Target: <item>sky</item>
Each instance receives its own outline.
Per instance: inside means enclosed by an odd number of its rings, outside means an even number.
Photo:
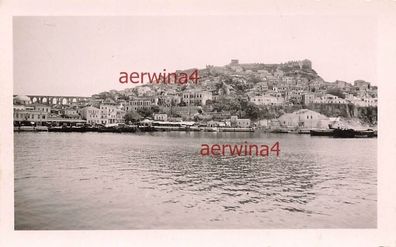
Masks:
[[[282,63],[290,60],[311,59],[315,71],[326,81],[343,80],[349,82],[359,79],[369,81],[376,85],[377,22],[375,18],[364,16],[290,16],[284,15],[262,16],[258,15],[242,16],[220,15],[222,16],[142,16],[122,17],[118,16],[106,17],[13,17],[14,68],[14,94],[33,95],[86,96],[113,89],[119,90],[132,87],[136,84],[122,84],[118,82],[120,72],[161,72],[164,68],[169,72],[178,69],[203,68],[207,65],[226,65],[233,59],[239,59],[240,63],[260,62],[265,63]]]

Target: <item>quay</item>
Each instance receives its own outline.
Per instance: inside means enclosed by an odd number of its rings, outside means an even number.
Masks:
[[[159,131],[162,132],[178,131],[191,132],[255,132],[257,129],[253,127],[246,128],[218,127],[199,126],[194,122],[167,122],[143,121],[134,125],[122,124],[114,124],[105,126],[103,125],[91,125],[78,121],[68,122],[69,126],[63,121],[59,121],[65,124],[60,126],[58,125],[54,126],[47,122],[36,125],[24,125],[14,126],[14,131],[18,132],[27,131],[34,131],[39,132],[43,131],[54,132],[97,132],[120,133],[151,132]],[[338,128],[336,129],[315,129],[309,130],[310,136],[323,136],[337,138],[372,138],[377,137],[377,131],[372,129],[359,130],[351,129],[344,129]],[[264,132],[282,134],[307,134],[307,129],[294,130],[280,129],[276,129],[272,130],[264,130]]]

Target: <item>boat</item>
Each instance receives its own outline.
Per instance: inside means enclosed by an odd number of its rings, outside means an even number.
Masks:
[[[299,134],[310,134],[310,130],[308,129],[300,129],[296,132]]]
[[[83,126],[71,126],[73,127],[69,127],[71,133],[72,132],[86,132],[86,128]]]
[[[52,126],[48,128],[48,131],[51,132],[64,132],[63,129],[63,127],[61,126]]]
[[[371,138],[376,136],[374,131],[372,130],[362,130],[360,131],[355,131],[355,136],[353,137],[358,138]]]
[[[109,125],[102,126],[98,128],[98,132],[106,132],[121,133],[121,128],[118,128],[118,124],[107,124]]]
[[[218,128],[220,132],[254,132],[255,130],[255,128],[251,127],[244,128],[242,127],[238,128],[228,127],[220,127]]]
[[[18,131],[36,131],[35,128],[35,126],[19,126],[17,130]]]
[[[47,126],[14,126],[14,131],[30,131],[34,132],[39,131],[47,131],[49,130]]]
[[[48,128],[49,133],[50,132],[85,132],[85,128],[82,126],[52,126]]]
[[[334,129],[320,129],[318,130],[310,130],[310,135],[313,136],[333,136],[334,132]]]
[[[364,130],[345,129],[334,129],[334,133],[333,137],[338,138],[371,138],[375,137],[375,135],[374,131],[370,129]]]
[[[99,127],[98,126],[94,126],[88,125],[86,126],[85,127],[85,131],[88,132],[98,132],[99,131]]]
[[[35,129],[37,131],[48,131],[48,127],[46,126],[36,126]]]

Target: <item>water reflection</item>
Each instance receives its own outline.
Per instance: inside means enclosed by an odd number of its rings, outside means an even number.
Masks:
[[[172,132],[166,133],[122,134],[100,133],[15,133],[15,229],[103,229],[200,228],[239,228],[364,227],[376,227],[376,140],[341,140],[329,138],[318,138],[302,135],[235,133],[194,133]],[[281,156],[258,157],[254,156],[200,156],[199,151],[202,143],[212,144],[219,143],[236,144],[244,141],[256,144],[272,144],[279,140],[281,147]]]

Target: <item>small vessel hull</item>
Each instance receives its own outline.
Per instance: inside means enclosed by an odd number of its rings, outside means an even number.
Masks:
[[[375,137],[375,134],[373,130],[363,130],[345,129],[335,129],[334,132],[334,137],[337,138],[371,138]]]
[[[334,132],[334,130],[332,129],[326,129],[322,130],[310,130],[310,135],[313,136],[333,136]]]

